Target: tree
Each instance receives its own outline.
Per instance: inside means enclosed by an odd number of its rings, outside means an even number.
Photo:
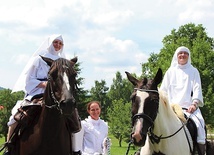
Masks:
[[[4,109],[0,110],[0,125],[1,123],[0,130],[0,136],[2,136],[2,135],[6,138],[7,134],[6,136],[8,128],[7,123],[9,120],[10,115],[11,117],[11,111],[17,101],[23,99],[24,95],[24,92],[22,91],[14,93],[11,94],[11,90],[9,89],[2,89],[4,90],[0,90],[0,105],[4,107],[2,108]]]
[[[79,76],[81,72],[81,68],[80,67],[81,63],[77,62],[79,63],[76,63],[74,69],[76,70],[77,74],[76,80],[78,88],[76,91],[75,95],[75,99],[77,104],[78,111],[81,118],[85,118],[86,114],[87,114],[86,111],[86,106],[85,106],[90,100],[90,95],[88,95],[88,90],[86,90],[82,87],[80,86],[83,84],[84,80],[84,78],[80,77]]]
[[[108,89],[109,89],[106,85],[106,84],[105,80],[101,80],[101,82],[97,81],[95,81],[95,86],[91,88],[90,92],[91,96],[91,98],[90,96],[91,100],[96,100],[100,102],[102,107],[101,106],[102,111],[101,116],[104,120],[107,120],[107,109],[109,106],[109,100],[107,94]]]
[[[201,109],[205,119],[206,124],[208,124],[214,127],[214,122],[212,121],[214,118],[213,114],[214,112],[214,108],[213,104],[214,100],[214,96],[212,95],[214,91],[214,68],[213,70],[214,62],[214,39],[207,36],[205,29],[201,24],[197,25],[192,23],[180,26],[178,30],[174,29],[172,30],[170,35],[165,36],[163,40],[163,47],[160,51],[160,53],[156,54],[152,53],[149,58],[147,63],[142,64],[142,72],[150,77],[151,77],[155,74],[159,67],[165,72],[169,67],[174,53],[176,49],[180,46],[185,46],[189,48],[191,52],[191,60],[193,65],[199,70],[201,78],[203,91],[204,100],[205,106]]]
[[[120,100],[115,100],[112,102],[112,106],[109,108],[108,109],[108,116],[110,121],[109,122],[110,130],[109,128],[110,133],[111,133],[117,138],[119,142],[119,145],[121,148],[122,144],[122,140],[126,141],[127,143],[130,139],[131,127],[131,104],[129,103],[124,103],[126,102],[122,99],[118,99]]]
[[[110,129],[110,133],[112,133],[119,141],[119,146],[121,146],[122,139],[123,140],[127,142],[130,140],[131,126],[131,119],[130,96],[133,91],[133,85],[129,82],[127,78],[122,78],[122,76],[120,72],[117,72],[116,74],[116,78],[113,79],[113,84],[112,84],[108,93],[109,101],[111,103],[109,108],[108,109],[108,117]]]
[[[129,102],[130,100],[130,95],[133,89],[133,87],[131,83],[125,78],[123,80],[121,73],[119,72],[116,73],[116,78],[113,79],[113,82],[108,93],[108,95],[111,101],[122,99],[126,102]]]

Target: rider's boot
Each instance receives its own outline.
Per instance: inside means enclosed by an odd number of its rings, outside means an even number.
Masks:
[[[11,154],[9,150],[8,145],[10,145],[11,141],[11,138],[13,137],[11,137],[14,132],[15,129],[18,123],[16,121],[15,123],[9,126],[8,130],[7,139],[7,143],[5,149],[5,151],[3,155],[10,155]]]
[[[3,154],[4,155],[11,155],[11,154],[7,147],[6,146],[5,151]]]
[[[81,155],[82,154],[81,151],[77,151],[73,152],[73,155]]]
[[[201,154],[199,155],[206,155],[206,144],[198,144],[200,151]]]

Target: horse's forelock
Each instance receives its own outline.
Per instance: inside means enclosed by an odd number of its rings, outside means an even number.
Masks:
[[[53,63],[50,70],[52,70],[52,71],[56,70],[60,73],[64,72],[65,70],[69,70],[69,72],[73,73],[71,74],[76,74],[76,72],[73,67],[75,63],[66,59],[62,58],[60,58],[55,61]]]
[[[147,85],[148,81],[148,79],[147,78],[143,78],[142,81],[142,86],[143,86]]]

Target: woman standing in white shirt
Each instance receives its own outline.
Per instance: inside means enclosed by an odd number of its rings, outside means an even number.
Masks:
[[[78,155],[104,155],[108,154],[108,150],[109,151],[106,147],[107,143],[105,142],[107,138],[108,134],[108,127],[107,122],[103,121],[105,120],[100,119],[101,107],[100,103],[97,101],[92,101],[87,104],[87,112],[88,112],[90,116],[87,116],[89,117],[82,121],[81,120],[82,126],[82,130],[74,135],[73,138],[73,148],[74,152]]]

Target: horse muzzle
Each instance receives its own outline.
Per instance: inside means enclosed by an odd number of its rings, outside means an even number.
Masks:
[[[141,147],[145,145],[145,141],[146,141],[147,134],[145,134],[142,132],[135,133],[137,132],[133,133],[132,132],[131,138],[134,145]]]

